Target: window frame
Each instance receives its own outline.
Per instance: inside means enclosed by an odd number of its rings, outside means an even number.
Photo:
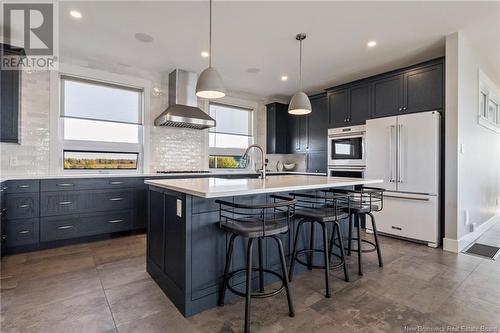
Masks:
[[[50,172],[54,174],[134,174],[141,174],[149,171],[149,127],[149,114],[151,83],[150,81],[124,75],[117,74],[66,64],[60,64],[60,70],[51,72],[51,120],[50,143]],[[64,126],[63,105],[64,101],[63,88],[64,81],[63,77],[100,84],[133,89],[141,91],[139,118],[142,122],[138,126],[138,132],[139,143],[104,142],[79,140],[64,140]],[[138,153],[137,169],[64,169],[64,150],[69,151],[86,151],[123,152]],[[116,123],[124,123],[118,121]]]
[[[241,109],[248,111],[251,115],[250,126],[250,131],[251,135],[249,136],[250,140],[249,145],[254,144],[257,136],[256,122],[258,103],[227,96],[219,100],[213,102],[209,101],[207,103],[207,113],[210,114],[210,105],[213,104]],[[210,147],[210,140],[209,136],[212,131],[208,130],[207,133],[207,147],[208,145],[207,164],[211,156],[242,156],[245,152],[246,148],[226,148]],[[250,162],[246,169],[235,169],[213,168],[209,169],[216,170],[245,170],[250,168]]]
[[[499,134],[500,134],[500,91],[490,79],[479,69],[478,72],[478,79],[479,83],[478,92],[478,124]],[[490,103],[495,104],[496,108],[494,118],[495,116],[494,120],[489,119],[489,111]],[[485,100],[483,102],[483,96],[485,96]]]

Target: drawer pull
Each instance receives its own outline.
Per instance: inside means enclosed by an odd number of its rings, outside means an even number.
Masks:
[[[125,221],[122,219],[117,219],[115,220],[109,220],[108,223],[120,223]]]
[[[27,230],[23,230],[18,232],[20,234],[27,234],[31,231]]]
[[[31,186],[27,184],[21,184],[23,185],[18,185],[18,188],[28,188]]]
[[[108,200],[113,201],[120,201],[124,199],[122,197],[118,197],[116,198],[111,198]]]
[[[27,208],[30,206],[27,204],[21,204],[23,205],[19,205],[18,208]]]
[[[74,202],[68,201],[62,201],[57,203],[60,205],[69,205],[73,203]]]
[[[61,183],[59,184],[56,185],[60,187],[65,187],[74,186],[74,184],[70,183]]]
[[[402,231],[402,228],[401,227],[391,226],[391,228],[397,230]]]
[[[73,228],[73,225],[65,225],[63,226],[59,226],[56,228],[61,230]]]
[[[124,183],[121,181],[111,181],[110,184],[113,185],[119,185]]]

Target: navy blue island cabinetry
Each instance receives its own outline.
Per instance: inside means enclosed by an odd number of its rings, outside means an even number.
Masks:
[[[147,271],[184,316],[190,316],[218,305],[218,293],[221,286],[229,238],[219,227],[219,205],[215,202],[219,198],[227,201],[245,204],[268,203],[274,201],[269,195],[276,194],[287,195],[291,192],[310,192],[333,187],[347,187],[378,182],[364,179],[332,178],[320,176],[287,175],[283,176],[270,176],[266,180],[256,179],[233,179],[202,178],[190,180],[149,180],[148,202],[147,247]],[[264,239],[264,267],[280,273],[281,266],[274,241]],[[235,243],[231,271],[246,267],[246,238],[237,237]],[[280,235],[287,260],[290,254],[297,221],[291,221],[289,233]],[[245,275],[236,275],[231,283],[235,289],[244,290]],[[317,235],[315,247],[320,248],[322,244],[320,228],[316,228]],[[277,281],[269,273],[265,280],[266,284]],[[302,228],[304,233],[300,239],[307,239],[308,228]],[[254,267],[258,265],[258,255],[253,255]],[[237,296],[227,291],[226,300]],[[299,244],[299,249],[304,248],[305,244]],[[305,269],[297,265],[296,270]],[[258,279],[256,273],[253,278]]]

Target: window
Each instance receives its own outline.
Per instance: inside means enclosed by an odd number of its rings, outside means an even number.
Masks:
[[[216,127],[209,129],[209,168],[240,168],[239,161],[247,147],[253,143],[253,110],[245,108],[215,103],[209,103],[209,110],[210,116],[216,120]]]
[[[72,169],[85,170],[92,169],[96,170],[113,169],[130,169],[134,170],[137,169],[137,165],[138,153],[116,153],[102,152],[80,151],[65,151],[63,152],[64,160],[64,169],[67,170]]]
[[[67,76],[61,76],[61,119],[63,158],[63,169],[137,169],[139,158],[142,154],[142,101],[143,93],[142,89],[135,88]],[[131,154],[127,158],[124,154]],[[97,160],[104,162],[98,164]]]

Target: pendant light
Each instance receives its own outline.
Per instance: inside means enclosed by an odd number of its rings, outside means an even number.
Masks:
[[[311,113],[312,108],[311,103],[308,97],[302,90],[302,42],[306,37],[306,33],[300,33],[296,35],[296,40],[298,40],[300,44],[299,61],[299,91],[294,94],[289,104],[288,113],[294,115],[305,115]]]
[[[217,71],[212,67],[212,0],[210,0],[209,5],[209,67],[204,70],[200,75],[197,82],[196,89],[196,95],[201,98],[212,99],[224,97],[226,95],[225,91],[226,91],[221,77]]]

